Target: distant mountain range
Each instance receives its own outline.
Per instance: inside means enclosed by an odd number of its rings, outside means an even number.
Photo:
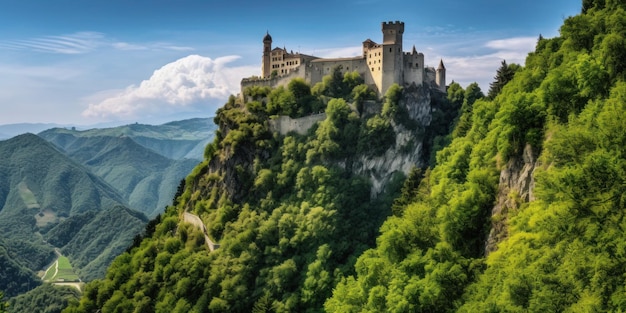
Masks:
[[[43,138],[64,149],[77,149],[71,147],[77,138],[108,137],[128,137],[140,145],[166,157],[172,159],[181,159],[185,158],[202,160],[203,156],[204,146],[212,140],[214,131],[217,129],[211,118],[197,118],[193,119],[172,122],[160,125],[132,124],[109,128],[98,128],[81,131],[74,128],[70,129],[62,128],[55,128],[44,131],[38,134]]]
[[[179,183],[203,157],[204,147],[212,138],[216,127],[210,118],[200,118],[155,125],[134,124],[109,128],[80,130],[56,127],[37,134],[24,134],[0,142],[0,290],[11,296],[30,290],[42,282],[35,274],[55,259],[54,248],[59,248],[70,260],[75,270],[83,281],[102,277],[110,261],[128,247],[135,236],[141,233],[148,218],[156,216],[171,202]]]
[[[180,180],[184,178],[202,158],[205,146],[213,137],[215,126],[209,118],[198,118],[157,125],[132,124],[118,127],[80,131],[73,129],[55,128],[39,133],[39,136],[53,143],[74,160],[84,165],[119,191],[131,208],[142,212],[150,217],[156,216],[166,205],[170,204]]]

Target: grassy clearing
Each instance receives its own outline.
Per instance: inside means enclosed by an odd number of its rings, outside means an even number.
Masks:
[[[68,258],[61,255],[48,269],[44,276],[41,280],[48,282],[69,282],[80,281],[79,277],[75,274],[71,265]]]
[[[51,210],[46,209],[42,211],[35,215],[36,222],[36,226],[40,228],[47,226],[49,224],[58,222],[58,218],[55,212]]]
[[[68,258],[64,256],[60,256],[58,260],[58,272],[56,276],[55,275],[54,280],[59,281],[78,281],[79,279],[78,275],[75,274],[70,263]]]
[[[56,271],[55,269],[57,265],[57,261],[54,261],[46,271],[44,276],[42,278],[43,281],[49,281],[53,279],[55,275]]]
[[[39,208],[40,206],[36,199],[35,195],[32,192],[24,181],[23,181],[18,184],[18,190],[19,194],[27,208],[31,209],[32,208]]]

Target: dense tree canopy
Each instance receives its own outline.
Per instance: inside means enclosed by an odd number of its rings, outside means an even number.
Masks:
[[[490,99],[480,99],[463,108],[450,145],[437,154],[437,165],[418,186],[418,192],[403,193],[401,201],[411,203],[393,211],[402,213],[386,219],[375,248],[367,251],[355,262],[356,275],[342,279],[325,305],[327,312],[579,312],[626,311],[624,288],[623,228],[625,208],[626,156],[623,149],[625,124],[622,117],[626,108],[626,85],[618,49],[625,18],[623,1],[584,1],[584,14],[566,19],[559,37],[551,39],[540,38],[535,51],[528,56],[525,67],[517,70],[514,78],[507,82],[498,78],[504,74],[499,72]],[[519,195],[530,190],[510,190],[510,194],[498,194],[506,188],[498,184],[500,173],[515,169],[520,160],[538,157],[540,166],[534,170],[532,197]],[[496,251],[485,257],[485,243],[492,225],[504,230],[505,235],[497,245]],[[504,212],[490,216],[498,197],[508,198]],[[459,87],[451,86],[449,96],[454,102],[462,98]],[[465,90],[464,101],[469,99]]]
[[[247,105],[232,98],[218,113],[216,122],[222,126],[215,142],[208,149],[207,158],[187,179],[177,206],[169,208],[151,235],[115,261],[104,280],[88,285],[80,304],[70,307],[67,312],[103,311],[234,312],[586,312],[626,311],[626,236],[626,150],[626,82],[622,40],[626,28],[625,3],[617,0],[584,0],[583,14],[565,19],[559,38],[541,39],[511,80],[504,69],[491,97],[485,97],[476,83],[463,90],[457,83],[450,86],[445,103],[437,107],[461,108],[461,116],[433,113],[433,123],[438,129],[455,130],[451,136],[441,131],[441,150],[435,153],[436,167],[410,173],[396,201],[370,201],[369,182],[348,170],[370,141],[379,145],[395,136],[388,131],[413,125],[402,111],[402,86],[392,86],[384,99],[380,113],[360,119],[351,107],[362,82],[337,70],[309,91],[300,81],[285,90],[250,90]],[[265,117],[288,107],[293,98],[317,100],[328,117],[305,135],[289,134],[284,136],[268,133]],[[215,252],[207,253],[202,232],[178,219],[185,209],[200,215],[208,227],[208,235],[223,246]],[[489,253],[486,246],[494,230],[500,231]],[[376,142],[376,134],[388,139]]]

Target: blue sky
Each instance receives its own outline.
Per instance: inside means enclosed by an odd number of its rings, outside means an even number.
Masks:
[[[407,51],[412,45],[425,54],[427,65],[435,66],[442,57],[446,65],[448,81],[455,80],[465,86],[476,80],[485,92],[502,59],[522,64],[526,54],[532,50],[539,34],[548,37],[556,36],[564,19],[580,12],[581,0],[536,0],[514,1],[480,0],[399,1],[395,0],[304,1],[122,0],[20,0],[0,0],[0,124],[23,123],[53,123],[85,125],[115,121],[156,123],[197,116],[212,116],[229,94],[237,94],[240,78],[260,73],[262,38],[268,30],[277,46],[319,56],[350,56],[359,54],[361,42],[366,39],[381,41],[380,22],[400,20],[405,22],[404,46]]]

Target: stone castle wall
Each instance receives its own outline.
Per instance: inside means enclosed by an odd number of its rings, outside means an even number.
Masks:
[[[280,116],[276,118],[269,121],[270,130],[274,132],[278,132],[282,135],[286,135],[290,132],[295,132],[301,135],[306,134],[309,129],[316,123],[325,119],[326,119],[326,113],[322,113],[299,118],[293,119],[288,116]]]
[[[267,86],[273,88],[279,86],[287,86],[289,82],[293,79],[297,78],[301,78],[307,80],[305,76],[306,72],[305,65],[301,65],[301,66],[293,70],[288,74],[283,76],[277,76],[273,78],[262,78],[258,77],[250,78],[246,78],[242,79],[241,84],[241,89],[242,93],[245,88],[252,86]]]

